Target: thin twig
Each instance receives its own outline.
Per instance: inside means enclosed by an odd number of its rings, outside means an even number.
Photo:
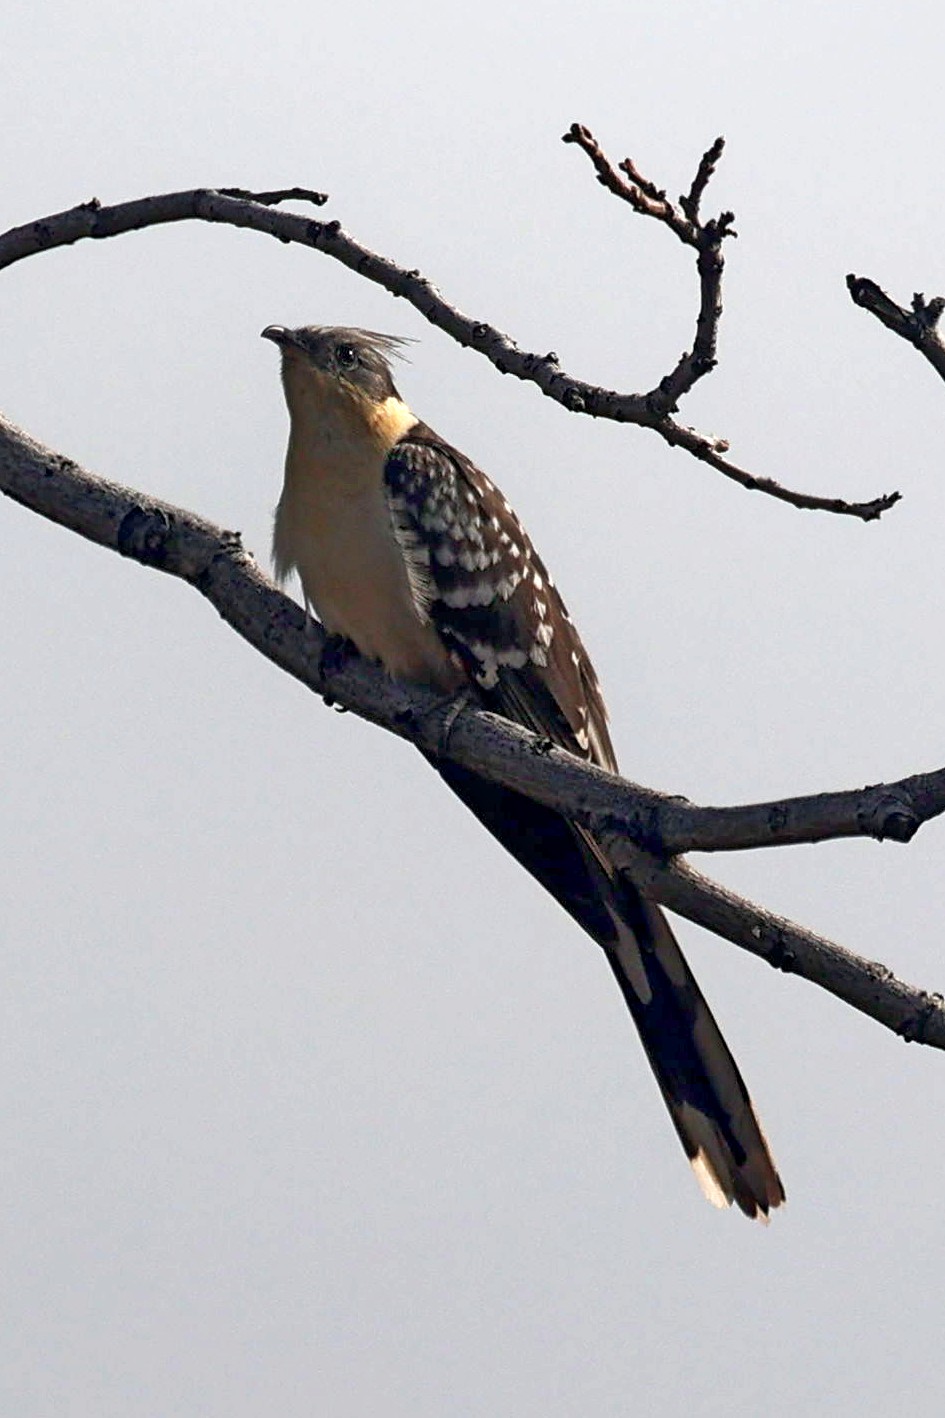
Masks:
[[[724,149],[724,138],[718,137],[702,157],[688,195],[681,197],[678,208],[669,200],[666,193],[642,173],[634,160],[628,156],[615,166],[591,131],[584,125],[573,123],[561,141],[579,146],[592,162],[600,183],[639,213],[654,218],[666,226],[686,245],[698,249],[703,225],[699,219],[699,206],[707,184],[713,174]],[[734,219],[731,213],[727,215],[729,223]]]
[[[928,301],[923,294],[918,292],[913,295],[911,308],[907,309],[897,304],[871,279],[850,274],[846,279],[849,292],[854,303],[870,312],[888,328],[913,345],[922,353],[941,377],[945,380],[945,345],[938,330],[938,325],[945,308],[945,299],[937,296]]]
[[[639,172],[632,159],[627,157],[616,168],[591,131],[583,125],[574,122],[562,138],[563,142],[576,145],[583,150],[594,166],[599,182],[615,195],[633,207],[639,214],[652,217],[667,226],[683,243],[693,247],[698,246],[698,231],[695,222],[673,206],[664,192]]]
[[[628,783],[554,748],[519,726],[469,707],[458,713],[443,734],[443,698],[421,688],[397,683],[360,656],[327,656],[325,632],[267,580],[235,534],[225,532],[189,512],[94,476],[0,419],[0,489],[21,504],[103,546],[192,584],[251,646],[319,694],[435,754],[439,753],[564,812],[605,838],[616,859],[651,897],[785,969],[789,968],[906,1037],[945,1048],[945,1011],[939,998],[895,980],[886,968],[861,959],[725,891],[678,860],[666,862],[666,843],[687,839],[695,846],[749,846],[848,835],[887,836],[906,841],[919,820],[945,809],[945,771],[851,794],[759,805],[743,809],[700,809]],[[702,839],[692,830],[693,819],[707,826]]]
[[[277,205],[287,201],[307,202],[317,206],[324,206],[329,199],[327,194],[300,187],[296,187],[259,192],[255,192],[235,187],[219,189],[223,195],[253,201],[262,205]]]
[[[757,477],[727,460],[728,442],[677,423],[665,409],[666,397],[658,388],[649,395],[606,390],[563,373],[556,354],[526,353],[494,326],[460,313],[419,271],[407,269],[374,252],[343,231],[338,221],[323,222],[209,188],[150,196],[110,207],[94,200],[0,234],[0,270],[32,255],[87,239],[105,239],[158,224],[198,219],[258,231],[284,242],[295,242],[322,252],[393,294],[407,300],[424,318],[460,343],[484,355],[500,371],[535,384],[546,397],[577,413],[653,429],[672,447],[679,447],[745,488],[759,491],[798,508],[827,511],[868,521],[878,518],[899,499],[900,493],[886,494],[862,503],[792,491],[769,478]]]
[[[713,175],[724,150],[725,140],[719,135],[702,156],[688,194],[680,196],[680,206],[687,217],[694,224],[698,222],[701,200],[709,181]]]

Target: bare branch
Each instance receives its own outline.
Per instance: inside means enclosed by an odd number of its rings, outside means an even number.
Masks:
[[[640,843],[669,856],[691,851],[729,851],[861,837],[882,841],[910,842],[922,824],[945,812],[945,768],[927,773],[912,775],[898,781],[854,789],[784,799],[780,801],[729,807],[702,807],[690,804],[662,807],[657,818],[667,835]],[[629,833],[638,842],[638,833]],[[622,822],[619,830],[628,831]]]
[[[269,191],[255,192],[238,188],[225,188],[219,189],[223,195],[251,201],[268,206],[281,204],[286,201],[308,202],[316,206],[324,206],[329,199],[327,194],[300,187],[294,187]]]
[[[761,958],[778,970],[801,976],[894,1031],[907,1042],[918,1042],[945,1049],[945,1002],[941,994],[922,991],[898,979],[885,965],[862,958],[838,945],[760,907],[713,882],[682,861],[660,861],[628,842],[608,840],[607,848],[645,894],[674,911]]]
[[[937,296],[927,301],[922,293],[914,293],[910,310],[897,304],[874,282],[868,278],[849,274],[846,279],[849,292],[854,303],[870,312],[888,328],[913,345],[922,353],[941,377],[945,380],[945,345],[937,328],[945,307],[945,299]]]
[[[90,474],[0,419],[0,489],[23,505],[105,547],[191,583],[251,646],[316,692],[432,752],[442,754],[565,813],[607,839],[615,857],[649,896],[784,969],[791,969],[908,1038],[945,1048],[945,1009],[938,998],[897,981],[885,967],[865,961],[741,899],[666,856],[684,846],[708,850],[861,835],[907,840],[924,820],[945,810],[945,770],[858,792],[738,808],[701,808],[629,783],[552,747],[521,727],[476,709],[455,710],[432,692],[392,681],[379,668],[355,655],[341,658],[325,654],[327,639],[318,624],[307,624],[302,609],[270,583],[233,533],[225,532],[191,513]]]
[[[898,491],[880,495],[868,502],[850,502],[846,500],[805,493],[785,487],[772,479],[752,474],[722,456],[729,446],[724,440],[711,438],[668,418],[660,423],[658,430],[669,445],[683,448],[699,460],[704,462],[749,491],[758,491],[802,510],[817,510],[855,517],[865,522],[877,520],[902,498]]]
[[[696,221],[674,206],[668,199],[666,193],[642,175],[631,158],[625,158],[616,169],[591,131],[581,124],[574,123],[562,137],[563,142],[577,145],[587,154],[595,169],[599,182],[615,195],[629,204],[640,214],[652,217],[664,224],[685,244],[698,248],[698,227]]]
[[[322,252],[409,303],[430,322],[460,343],[484,355],[498,371],[535,384],[543,394],[571,411],[653,429],[672,447],[679,447],[747,489],[759,491],[799,508],[826,511],[870,521],[879,517],[899,499],[900,493],[886,494],[862,503],[792,491],[771,479],[753,475],[727,460],[728,442],[677,423],[666,403],[690,376],[688,354],[668,377],[669,389],[659,386],[649,394],[623,393],[594,386],[562,372],[557,354],[526,353],[495,327],[466,315],[444,299],[426,278],[374,252],[343,231],[339,223],[276,210],[271,204],[288,195],[319,203],[324,194],[295,188],[246,196],[229,195],[242,189],[201,189],[157,195],[108,207],[94,199],[68,210],[9,230],[0,236],[0,270],[32,255],[86,239],[103,239],[156,225],[186,220],[203,220],[258,231],[284,242],[295,242]],[[710,299],[704,298],[700,318],[703,328],[700,359],[714,358],[714,346],[706,343],[714,326]]]
[[[676,411],[680,399],[691,390],[698,380],[715,368],[718,330],[722,310],[721,284],[724,267],[722,244],[727,237],[736,235],[733,228],[734,214],[726,211],[713,221],[702,223],[698,214],[702,195],[724,149],[724,139],[719,136],[701,159],[688,195],[681,198],[678,207],[668,200],[666,193],[644,176],[630,157],[624,159],[616,170],[589,129],[574,123],[562,141],[579,145],[592,161],[600,182],[640,213],[656,219],[697,252],[697,268],[700,279],[700,306],[692,352],[684,352],[676,366],[647,397],[653,411],[667,415]]]
[[[695,249],[700,283],[700,303],[692,352],[684,351],[676,365],[645,398],[648,409],[658,420],[653,426],[672,446],[679,446],[747,489],[760,491],[801,509],[822,510],[859,517],[865,521],[876,520],[900,499],[900,493],[885,494],[863,504],[792,491],[773,480],[752,475],[724,457],[729,443],[681,426],[671,418],[681,398],[717,365],[717,339],[722,310],[721,286],[724,269],[723,240],[735,236],[733,212],[724,211],[715,219],[704,223],[699,216],[702,197],[724,151],[724,138],[718,137],[701,158],[689,191],[675,207],[664,191],[645,177],[629,156],[615,167],[589,129],[575,122],[562,139],[580,147],[591,160],[601,184],[640,213],[664,224],[682,243]]]
[[[680,197],[680,207],[692,223],[698,223],[701,200],[709,181],[713,175],[724,150],[725,140],[720,135],[703,155],[688,193]]]

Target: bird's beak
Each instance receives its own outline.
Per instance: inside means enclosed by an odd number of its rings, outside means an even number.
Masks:
[[[297,348],[299,343],[293,331],[281,325],[268,325],[261,333],[261,337],[270,340],[281,348]]]

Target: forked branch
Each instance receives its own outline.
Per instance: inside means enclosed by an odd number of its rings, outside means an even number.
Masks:
[[[226,622],[263,655],[316,692],[434,753],[440,753],[561,811],[593,829],[647,895],[784,970],[803,976],[905,1037],[945,1049],[945,1007],[940,997],[898,981],[886,967],[860,958],[720,887],[670,855],[681,847],[712,850],[860,835],[908,840],[920,822],[945,810],[945,770],[882,787],[738,808],[701,808],[626,782],[552,747],[520,727],[469,707],[453,717],[445,734],[443,701],[431,692],[397,683],[361,657],[329,658],[322,629],[267,579],[233,533],[224,532],[187,511],[92,475],[0,419],[0,490],[31,510],[109,549],[190,583],[212,603]]]
[[[901,499],[899,492],[887,493],[862,504],[790,490],[773,480],[752,475],[727,459],[728,442],[680,425],[672,418],[682,397],[717,364],[718,331],[722,313],[723,241],[736,236],[733,213],[725,210],[713,219],[703,222],[700,213],[702,199],[724,151],[724,138],[718,137],[703,154],[688,192],[675,205],[663,190],[643,175],[633,158],[627,157],[615,167],[593,134],[584,126],[574,123],[562,139],[578,146],[587,154],[602,185],[638,212],[665,225],[682,243],[696,250],[700,290],[700,302],[692,351],[684,351],[676,365],[644,399],[657,421],[652,425],[670,443],[681,447],[747,489],[760,491],[799,508],[853,515],[865,521],[875,520]]]
[[[432,324],[483,355],[500,371],[536,385],[542,393],[571,411],[652,429],[672,447],[679,447],[744,488],[763,493],[800,509],[821,510],[872,522],[900,500],[898,491],[859,502],[793,490],[738,466],[727,457],[729,442],[679,423],[673,415],[679,400],[715,364],[717,327],[721,311],[722,241],[731,234],[730,214],[702,224],[698,207],[720,153],[718,141],[704,155],[688,193],[677,208],[627,160],[621,166],[648,215],[657,217],[697,250],[702,292],[693,348],[649,393],[621,392],[594,386],[563,371],[557,353],[526,352],[493,325],[462,313],[416,270],[410,270],[374,252],[344,231],[338,221],[324,221],[276,209],[282,201],[295,200],[321,206],[328,197],[305,187],[255,193],[236,188],[200,189],[156,195],[108,207],[95,199],[0,234],[0,270],[32,255],[86,239],[103,239],[165,223],[192,220],[228,224],[317,249],[409,303]],[[575,126],[566,137],[599,154],[599,163],[607,161],[586,129]]]
[[[700,218],[701,199],[724,151],[724,138],[718,137],[702,157],[689,190],[675,206],[663,191],[643,175],[630,157],[624,159],[616,170],[592,133],[580,124],[573,124],[562,140],[579,146],[588,155],[602,184],[642,215],[650,216],[668,228],[684,244],[695,249],[700,280],[700,303],[692,352],[684,351],[675,367],[647,397],[654,411],[665,416],[676,412],[679,400],[692,389],[696,382],[716,366],[718,329],[722,311],[721,287],[724,264],[722,245],[726,238],[735,236],[733,213],[727,211],[705,223]]]

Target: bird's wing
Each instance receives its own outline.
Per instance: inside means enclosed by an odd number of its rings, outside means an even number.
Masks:
[[[529,728],[567,750],[613,771],[616,767],[604,703],[594,669],[559,594],[513,509],[485,474],[421,423],[410,430],[389,454],[385,468],[385,488],[393,524],[410,571],[419,612],[433,624],[487,707]],[[764,1215],[784,1199],[783,1188],[739,1071],[663,914],[612,866],[595,837],[559,814],[442,758],[432,760],[443,778],[497,838],[603,948],[636,1023],[679,1136],[706,1195],[718,1206],[735,1201],[749,1216]]]

